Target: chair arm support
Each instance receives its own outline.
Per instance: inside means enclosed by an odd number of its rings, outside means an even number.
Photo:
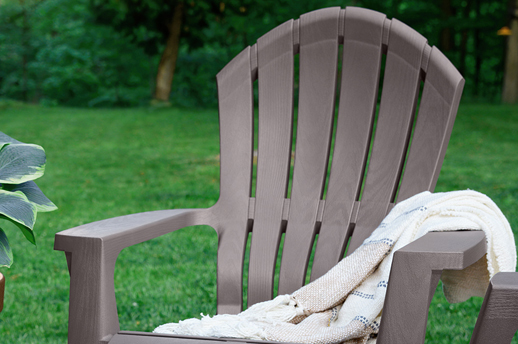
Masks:
[[[501,272],[494,275],[489,284],[473,333],[470,344],[474,344],[493,343],[497,344],[504,343],[510,343],[514,335],[518,329],[518,272]]]
[[[452,232],[431,232],[395,252],[392,265],[377,344],[395,343],[402,344],[409,344],[424,343],[429,306],[443,270],[461,270],[476,262],[486,254],[486,242],[484,233],[480,231],[456,231]]]
[[[65,251],[70,274],[70,290],[68,344],[82,343],[88,344],[105,342],[120,330],[114,288],[114,272],[116,259],[122,249],[179,229],[190,225],[210,224],[211,214],[210,209],[186,209],[184,210],[167,210],[142,213],[118,217],[87,224],[57,233],[55,239],[55,249]]]

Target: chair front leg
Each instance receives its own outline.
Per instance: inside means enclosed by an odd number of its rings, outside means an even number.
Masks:
[[[73,245],[77,248],[72,252],[66,252],[70,275],[70,293],[68,339],[68,344],[83,344],[106,343],[120,330],[114,288],[114,272],[115,262],[119,252],[110,252],[104,244],[102,239],[94,238],[76,238],[81,244]]]
[[[499,344],[510,343],[514,335],[518,329],[518,273],[514,272],[500,272],[493,276],[488,287],[485,298],[474,329],[470,344],[477,344],[490,343]]]
[[[377,344],[411,344],[424,343],[429,306],[435,290],[443,270],[462,270],[482,258],[486,252],[486,242],[484,233],[480,231],[455,231],[451,232],[431,232],[395,252],[392,264],[390,277],[380,327]]]

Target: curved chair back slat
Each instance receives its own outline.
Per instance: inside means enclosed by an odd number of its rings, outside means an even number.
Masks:
[[[231,61],[217,76],[220,125],[220,197],[213,210],[226,215],[218,217],[219,223],[215,225],[218,235],[218,263],[217,267],[218,283],[217,299],[218,303],[218,313],[239,313],[242,308],[242,285],[243,259],[247,241],[249,216],[248,212],[251,187],[251,173],[253,153],[253,88],[251,68],[251,48],[248,47]]]
[[[276,260],[282,233],[282,220],[284,201],[287,196],[292,141],[293,115],[294,50],[293,35],[294,20],[290,20],[262,37],[257,41],[258,61],[258,81],[259,101],[257,178],[255,198],[254,220],[249,264],[248,299],[248,305],[264,300],[272,298],[275,268]]]

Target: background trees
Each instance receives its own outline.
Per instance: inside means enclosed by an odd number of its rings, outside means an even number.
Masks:
[[[464,97],[500,102],[504,83],[504,70],[508,70],[507,76],[518,78],[510,68],[505,69],[506,46],[518,33],[508,38],[496,35],[497,30],[513,21],[510,12],[516,1],[466,0],[389,0],[381,2],[376,0],[325,1],[305,0],[294,1],[284,0],[173,0],[0,0],[0,97],[47,104],[59,104],[75,106],[131,106],[148,104],[150,99],[187,106],[213,106],[216,102],[215,74],[237,53],[270,29],[290,18],[320,7],[353,5],[366,7],[386,13],[389,18],[395,17],[419,31],[448,56],[467,79]],[[505,97],[509,103],[518,100],[517,93],[515,98]]]
[[[505,61],[505,70],[502,97],[502,101],[505,103],[516,103],[518,100],[518,0],[509,0],[508,14],[509,18],[508,22],[511,31],[509,36],[507,39],[507,49]]]
[[[47,0],[13,0],[2,2],[0,8],[0,97],[47,104],[58,104],[80,106],[111,105],[136,105],[134,99],[149,94],[149,87],[146,82],[150,67],[147,56],[125,36],[108,27],[96,25],[85,1]]]

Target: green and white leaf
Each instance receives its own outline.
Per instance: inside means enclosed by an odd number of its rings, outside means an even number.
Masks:
[[[45,152],[41,146],[30,144],[9,144],[0,149],[0,183],[11,184],[18,184],[41,177],[44,173],[46,159]]]
[[[9,136],[2,132],[0,132],[0,144],[7,144],[11,143],[18,144],[23,144],[23,143]]]
[[[3,266],[10,267],[13,261],[13,255],[6,235],[4,231],[0,228],[0,266]]]
[[[47,198],[34,181],[29,181],[17,185],[5,184],[2,186],[5,190],[13,192],[19,191],[23,192],[30,202],[36,206],[37,211],[42,212],[47,212],[52,211],[58,208]]]
[[[0,217],[2,217],[11,222],[19,228],[28,241],[34,245],[36,245],[36,241],[35,236],[33,230],[28,228],[22,224],[11,220],[11,219],[8,218],[0,215]]]
[[[0,150],[5,146],[10,144],[12,143],[19,144],[23,144],[23,143],[1,132],[0,133]]]
[[[37,212],[36,208],[21,191],[12,192],[4,190],[0,190],[0,215],[1,215],[15,224],[22,230],[22,232],[31,243],[35,244],[35,238],[32,231],[36,218]]]

